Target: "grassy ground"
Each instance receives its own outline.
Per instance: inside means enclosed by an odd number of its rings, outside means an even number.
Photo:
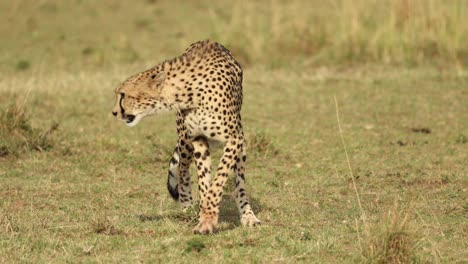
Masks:
[[[0,8],[0,171],[0,262],[207,262],[290,263],[294,261],[325,263],[358,262],[435,262],[450,263],[467,261],[468,168],[468,75],[466,67],[468,61],[466,16],[468,5],[463,1],[381,1],[361,0],[351,7],[346,1],[321,2],[295,1],[285,7],[279,2],[247,3],[195,1],[176,4],[171,1],[108,1],[97,4],[91,1],[0,1]],[[196,213],[181,213],[165,190],[166,172],[170,153],[176,141],[174,116],[170,115],[149,118],[130,130],[111,116],[114,87],[127,76],[180,53],[191,42],[206,38],[214,38],[226,44],[245,67],[243,121],[249,141],[247,180],[254,207],[263,223],[258,229],[241,228],[229,186],[222,207],[220,232],[211,236],[193,235],[191,231],[196,223]]]

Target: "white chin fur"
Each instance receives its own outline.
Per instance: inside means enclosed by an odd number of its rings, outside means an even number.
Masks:
[[[129,127],[133,127],[136,126],[143,117],[143,115],[136,115],[135,119],[131,122],[130,123],[126,122],[125,124]]]

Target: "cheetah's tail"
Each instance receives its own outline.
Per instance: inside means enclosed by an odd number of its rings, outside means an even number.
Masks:
[[[178,154],[177,149],[177,147],[170,161],[168,174],[167,187],[170,194],[175,201],[178,201],[179,197],[178,187],[179,167],[179,158]]]

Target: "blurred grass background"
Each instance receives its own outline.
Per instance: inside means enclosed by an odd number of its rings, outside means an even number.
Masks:
[[[109,1],[100,4],[90,1],[77,0],[67,1],[20,1],[1,1],[2,22],[0,26],[2,37],[1,70],[5,72],[30,68],[65,69],[71,71],[101,68],[124,63],[153,63],[158,59],[176,54],[194,40],[209,38],[216,39],[230,48],[245,66],[255,63],[271,67],[279,67],[283,64],[294,62],[304,66],[368,63],[409,66],[430,64],[441,67],[451,66],[457,68],[465,67],[468,62],[468,26],[468,6],[464,0],[449,1],[433,0],[402,0],[312,1],[207,1],[179,2],[144,0],[131,2]]]
[[[293,263],[355,263],[449,263],[466,261],[468,241],[467,210],[468,75],[466,69],[468,62],[468,2],[463,0],[247,1],[169,1],[165,0],[105,1],[0,0],[0,262],[136,262]],[[248,189],[263,226],[255,229],[241,229],[229,185],[222,206],[220,232],[213,236],[194,236],[190,232],[196,222],[196,214],[182,214],[165,190],[167,164],[176,141],[174,117],[170,115],[145,119],[139,126],[130,130],[111,116],[115,87],[128,76],[179,54],[192,42],[207,38],[217,40],[230,49],[244,68],[244,93],[243,122],[249,142],[247,175]],[[351,170],[340,138],[345,139]],[[343,133],[337,128],[338,111]],[[362,204],[357,202],[356,189]]]

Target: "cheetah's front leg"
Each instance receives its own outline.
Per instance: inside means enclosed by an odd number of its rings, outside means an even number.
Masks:
[[[227,180],[230,173],[233,172],[237,157],[240,151],[239,146],[241,145],[239,139],[235,138],[227,141],[222,158],[221,159],[214,179],[210,186],[206,195],[200,197],[200,206],[199,223],[193,232],[203,234],[212,233],[218,224],[219,208],[223,193],[223,188]]]

